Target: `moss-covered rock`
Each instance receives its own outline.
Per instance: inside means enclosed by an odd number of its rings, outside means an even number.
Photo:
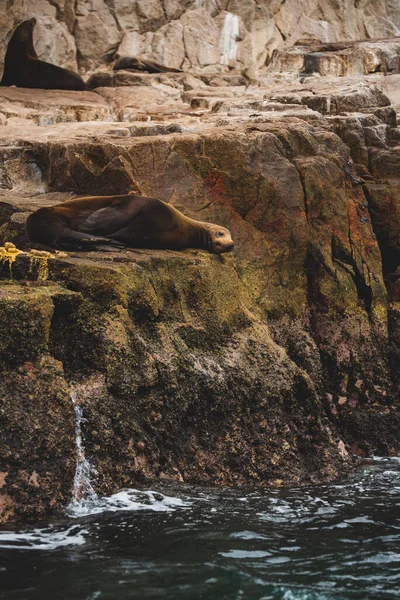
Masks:
[[[50,357],[45,355],[34,361],[26,360],[17,367],[3,368],[0,381],[0,425],[1,431],[0,458],[0,468],[2,475],[0,479],[0,522],[15,518],[36,518],[43,517],[67,504],[71,496],[71,483],[73,479],[75,467],[75,452],[73,408],[61,363]]]
[[[276,480],[296,482],[332,479],[349,463],[338,452],[339,435],[329,424],[312,381],[273,340],[265,323],[251,311],[252,297],[238,277],[231,257],[222,262],[212,254],[191,252],[130,252],[130,262],[111,262],[108,255],[80,258],[48,259],[48,280],[28,282],[29,258],[20,254],[14,265],[20,279],[8,285],[7,310],[3,312],[3,344],[9,338],[10,346],[4,348],[4,364],[11,363],[4,376],[4,427],[11,439],[1,460],[1,470],[8,473],[1,493],[10,500],[14,517],[42,513],[61,506],[71,490],[75,453],[72,420],[72,402],[67,391],[73,389],[87,420],[84,425],[86,452],[97,471],[96,489],[106,493],[146,477],[165,477],[188,481],[223,483],[270,483]],[[48,487],[34,487],[35,499],[29,509],[25,506],[30,490],[29,477],[41,482],[42,472],[50,479],[63,461],[65,465],[51,501]],[[11,510],[6,503],[5,518]]]

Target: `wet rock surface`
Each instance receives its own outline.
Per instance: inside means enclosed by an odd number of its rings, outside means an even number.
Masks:
[[[24,254],[0,262],[2,319],[0,339],[2,422],[8,442],[0,448],[0,504],[3,520],[40,515],[63,508],[71,496],[75,455],[71,389],[83,408],[86,454],[99,473],[93,485],[104,494],[153,476],[185,481],[268,485],[332,480],[353,464],[351,455],[388,454],[399,452],[399,282],[398,185],[397,75],[342,78],[273,74],[248,80],[238,74],[138,74],[103,71],[90,92],[51,92],[3,88],[0,133],[0,245],[7,241],[29,251],[23,224],[31,211],[75,196],[135,192],[164,199],[191,217],[228,226],[236,243],[234,253],[221,259],[203,252],[141,251],[69,253],[67,257]]]

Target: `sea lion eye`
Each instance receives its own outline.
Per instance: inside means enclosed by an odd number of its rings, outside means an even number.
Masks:
[[[217,237],[222,237],[224,236],[224,232],[220,231],[218,232],[217,233]]]

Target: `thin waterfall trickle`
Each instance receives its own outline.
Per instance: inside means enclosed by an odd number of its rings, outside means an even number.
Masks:
[[[225,17],[225,19],[221,34],[220,42],[221,64],[228,64],[232,61],[236,60],[238,46],[237,42],[239,35],[239,25],[240,21],[238,16],[228,12]]]
[[[72,391],[71,394],[71,399],[73,403],[74,410],[77,459],[74,480],[73,493],[71,503],[73,505],[79,504],[82,500],[96,500],[98,496],[91,483],[91,476],[96,474],[96,470],[90,463],[85,456],[85,451],[82,434],[82,423],[86,421],[83,415],[83,411],[77,400],[76,394]]]

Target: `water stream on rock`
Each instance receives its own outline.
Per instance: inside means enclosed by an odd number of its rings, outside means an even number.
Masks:
[[[345,481],[329,485],[268,489],[250,488],[217,488],[164,484],[149,490],[124,490],[108,498],[88,498],[73,505],[64,521],[16,530],[11,528],[0,530],[0,596],[2,600],[73,600],[178,599],[341,600],[393,600],[400,597],[400,459],[376,459],[367,461]]]
[[[225,15],[225,19],[221,34],[220,44],[221,60],[221,64],[228,64],[236,59],[237,50],[238,46],[237,41],[239,37],[239,17],[229,12]]]
[[[74,480],[72,499],[68,510],[72,510],[77,505],[84,501],[92,502],[96,501],[98,497],[91,483],[91,475],[95,474],[95,470],[85,456],[85,451],[82,434],[82,424],[85,420],[82,408],[78,402],[75,392],[71,391],[71,399],[73,403],[74,410],[77,456],[77,461]]]

